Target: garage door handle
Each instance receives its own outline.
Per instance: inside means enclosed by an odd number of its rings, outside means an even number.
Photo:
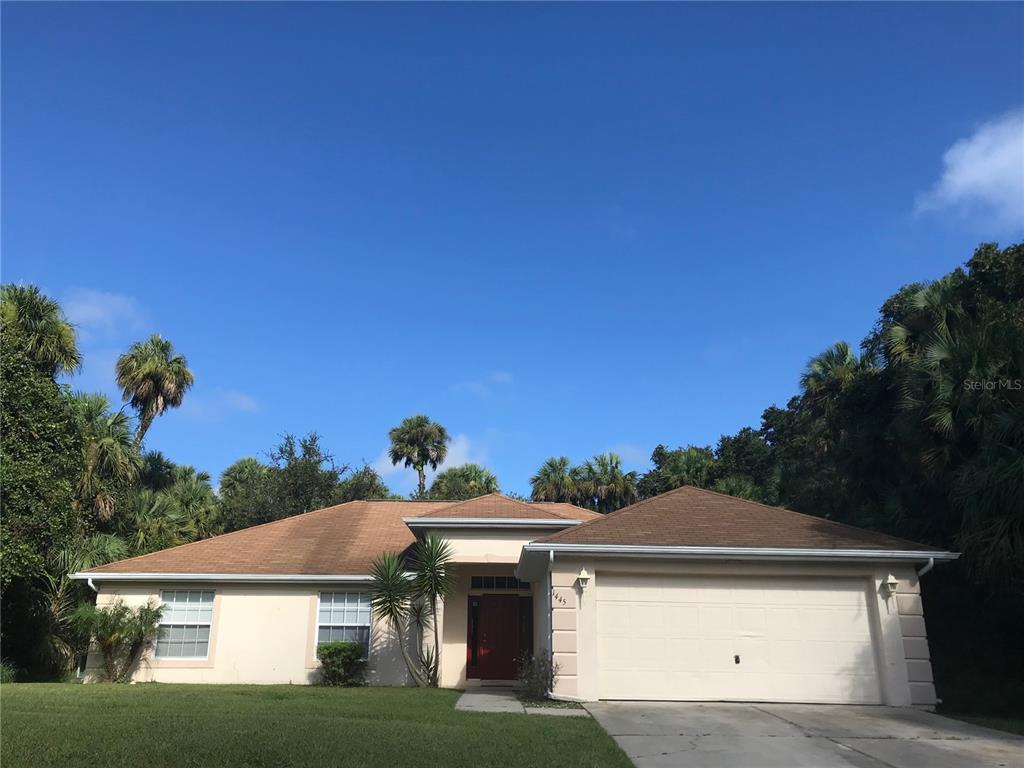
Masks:
[[[734,655],[734,663],[738,665],[739,663],[740,665],[740,656],[738,655]]]

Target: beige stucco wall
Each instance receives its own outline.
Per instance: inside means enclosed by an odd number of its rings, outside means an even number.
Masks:
[[[433,533],[445,539],[452,549],[452,563],[463,563],[486,564],[492,563],[518,564],[522,548],[526,543],[551,533],[551,530],[537,529],[526,530],[522,528],[505,530],[431,529],[425,533]]]
[[[557,696],[594,700],[598,699],[597,590],[603,573],[746,576],[801,576],[824,578],[859,578],[865,582],[875,644],[875,660],[883,703],[892,706],[928,705],[934,702],[930,665],[921,657],[927,650],[916,573],[912,566],[732,562],[662,561],[620,558],[570,557],[559,554],[550,568],[552,583],[551,602],[553,658],[560,666],[553,693]],[[886,598],[881,584],[891,572],[899,581],[897,596]],[[583,567],[591,575],[586,590],[580,590],[576,577]]]
[[[937,701],[933,678],[924,614],[919,582],[916,572],[911,569],[905,569],[894,573],[899,580],[896,599],[912,704],[921,707],[934,707]]]
[[[99,584],[98,605],[108,604],[119,598],[129,605],[142,605],[151,599],[158,602],[161,589],[213,590],[215,594],[209,654],[206,660],[175,660],[154,658],[151,647],[145,651],[133,676],[134,680],[176,683],[226,683],[305,684],[315,681],[319,664],[315,657],[315,648],[318,596],[320,591],[359,591],[360,587],[348,585],[280,585],[247,583],[229,584],[165,584],[108,582]],[[371,626],[371,644],[367,672],[368,682],[379,685],[401,685],[406,683],[407,673],[396,644],[388,628],[373,622]],[[99,679],[102,667],[99,654],[91,651],[87,666],[87,679]]]

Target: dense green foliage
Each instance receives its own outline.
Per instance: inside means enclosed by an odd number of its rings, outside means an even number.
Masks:
[[[152,601],[144,605],[131,608],[119,599],[112,604],[101,607],[85,602],[72,615],[71,622],[83,637],[90,638],[100,651],[105,676],[108,682],[128,682],[145,643],[155,637],[163,608]]]
[[[52,380],[58,373],[72,373],[80,368],[82,360],[73,328],[66,319],[58,303],[46,296],[35,286],[5,284],[0,289],[0,322],[7,333],[16,333],[18,337],[16,345],[40,372]]]
[[[321,666],[321,684],[328,686],[352,687],[362,684],[362,677],[366,662],[364,650],[360,644],[346,641],[336,641],[318,644],[316,654]]]
[[[319,436],[314,432],[299,439],[286,433],[277,447],[270,452],[268,464],[251,457],[241,459],[225,469],[221,476],[219,501],[220,519],[226,532],[284,518],[336,504],[357,500],[398,498],[387,487],[373,467],[364,466],[352,472],[348,465],[337,466],[331,455],[322,449]]]
[[[635,472],[624,472],[620,458],[614,453],[596,455],[579,466],[573,466],[567,456],[548,458],[531,480],[531,500],[571,503],[603,513],[610,512],[633,503],[638,499],[638,478]]]
[[[433,500],[466,500],[482,495],[500,492],[498,481],[493,473],[480,465],[472,463],[468,463],[463,465],[444,470],[436,475],[426,497]]]
[[[513,766],[520,768],[629,768],[630,761],[593,719],[510,714],[493,715],[455,710],[458,691],[406,688],[273,686],[161,685],[14,685],[3,689],[1,763],[7,768],[86,768],[145,765],[149,768],[236,768],[240,766],[400,768],[479,768]]]
[[[4,593],[16,580],[36,577],[44,571],[47,552],[61,546],[78,531],[79,520],[74,508],[76,471],[82,443],[70,399],[47,374],[40,372],[4,325],[0,354],[0,432],[3,438],[0,447],[0,513],[4,522],[0,532],[0,576]]]

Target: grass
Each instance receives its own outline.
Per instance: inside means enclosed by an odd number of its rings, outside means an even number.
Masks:
[[[471,713],[453,710],[459,692],[442,690],[372,688],[338,689],[293,686],[223,686],[148,684],[133,685],[5,684],[0,689],[0,763],[6,768],[86,768],[215,766],[293,768],[304,766],[345,766],[403,768],[457,768],[461,766],[605,766],[627,768],[631,764],[607,734],[590,718],[546,718],[528,715]]]
[[[984,727],[1016,734],[1024,735],[1024,717],[1012,717],[966,714],[942,711],[938,713],[949,718]]]

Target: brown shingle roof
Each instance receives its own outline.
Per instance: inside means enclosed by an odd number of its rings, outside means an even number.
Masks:
[[[414,542],[414,536],[402,518],[434,514],[460,507],[457,517],[510,517],[519,515],[495,512],[509,508],[502,500],[525,508],[531,514],[522,517],[562,518],[591,519],[596,514],[563,504],[527,504],[495,495],[480,497],[467,502],[439,501],[356,501],[342,504],[90,569],[89,574],[118,573],[165,573],[289,575],[367,575],[373,561],[385,551],[403,551]]]
[[[570,504],[525,502],[494,493],[471,499],[422,514],[422,517],[486,519],[500,518],[513,519],[542,519],[591,520],[601,517],[596,513]]]
[[[609,545],[831,549],[865,549],[939,551],[927,546],[813,516],[688,486],[684,486],[606,515],[600,519],[561,531],[539,540],[543,543]]]

